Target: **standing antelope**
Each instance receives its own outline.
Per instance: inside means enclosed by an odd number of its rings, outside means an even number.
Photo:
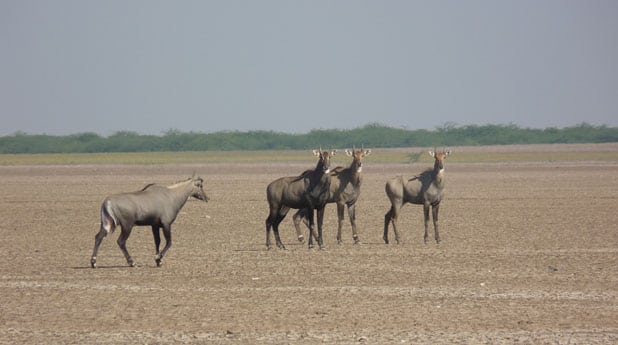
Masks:
[[[338,225],[337,240],[339,244],[343,243],[342,238],[342,228],[344,220],[344,207],[347,206],[354,240],[355,244],[359,244],[360,240],[357,231],[355,219],[355,204],[360,194],[360,189],[362,182],[362,170],[363,158],[371,153],[371,150],[356,150],[354,147],[352,151],[346,149],[346,154],[354,158],[349,168],[337,167],[330,172],[331,180],[328,203],[337,203]],[[301,221],[307,217],[307,209],[300,209],[293,217],[294,223],[299,239],[302,241],[303,237],[300,226]],[[315,235],[310,232],[309,236]]]
[[[396,177],[388,181],[385,187],[386,193],[392,205],[389,211],[385,214],[383,239],[388,245],[388,225],[392,222],[394,232],[397,243],[400,243],[400,236],[397,227],[397,220],[402,206],[407,203],[423,205],[424,213],[424,225],[425,227],[424,240],[426,244],[428,237],[429,215],[429,210],[431,205],[435,234],[435,239],[438,244],[440,241],[438,227],[438,219],[439,205],[442,199],[444,184],[445,159],[451,152],[446,150],[436,153],[435,150],[428,152],[435,160],[433,169],[429,169],[414,177],[406,181],[402,176]]]
[[[317,210],[318,224],[318,244],[321,249],[323,246],[322,229],[324,213],[324,208],[328,199],[330,183],[331,179],[329,174],[331,156],[335,155],[337,151],[325,151],[319,150],[313,150],[313,155],[320,157],[315,169],[306,171],[299,176],[289,177],[282,177],[270,183],[267,188],[267,198],[269,205],[269,215],[266,220],[266,245],[269,250],[271,248],[270,235],[270,231],[272,226],[278,248],[286,249],[280,239],[278,226],[285,217],[290,208],[299,209],[309,209],[308,216],[311,230],[313,228],[314,214],[313,209]],[[309,247],[313,248],[313,239],[310,235],[309,243]]]
[[[196,176],[167,187],[154,184],[150,184],[139,191],[113,195],[106,198],[103,202],[101,208],[101,225],[99,233],[95,236],[95,243],[91,261],[92,268],[96,268],[96,260],[99,247],[104,237],[109,233],[114,231],[117,226],[121,226],[121,233],[117,242],[125,257],[129,266],[133,267],[135,264],[126,247],[126,242],[131,233],[132,229],[135,225],[141,226],[150,225],[153,233],[156,251],[155,259],[157,266],[161,265],[162,259],[171,246],[172,242],[171,233],[171,225],[190,196],[206,202],[209,200],[203,189],[203,180]],[[162,228],[166,241],[163,251],[159,252],[160,240],[160,228]]]

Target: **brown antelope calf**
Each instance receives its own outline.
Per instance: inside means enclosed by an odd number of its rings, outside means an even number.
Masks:
[[[386,193],[392,205],[390,209],[385,215],[383,240],[388,244],[388,229],[389,223],[392,223],[396,241],[400,244],[400,235],[397,228],[397,220],[402,206],[407,203],[423,205],[424,215],[424,225],[425,227],[424,240],[426,244],[428,237],[429,215],[430,206],[432,211],[436,243],[440,242],[438,226],[438,218],[439,206],[442,199],[444,186],[445,164],[445,160],[451,151],[445,150],[436,153],[435,150],[428,152],[435,160],[433,169],[429,169],[414,177],[407,180],[400,176],[391,179],[387,182],[385,187]]]

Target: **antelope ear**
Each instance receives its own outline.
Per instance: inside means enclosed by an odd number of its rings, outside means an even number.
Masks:
[[[446,150],[445,152],[444,150],[445,155],[447,156],[451,154],[451,151],[450,150]]]
[[[337,152],[337,150],[332,150],[330,154],[331,156],[335,156]]]
[[[345,152],[347,156],[351,156],[354,154],[348,149],[346,149]]]
[[[369,149],[368,149],[364,151],[363,155],[366,156],[370,155],[372,151]]]
[[[435,157],[435,152],[433,151],[428,151],[429,155],[433,157]]]
[[[313,150],[313,155],[318,156],[320,156],[320,152],[317,150]]]

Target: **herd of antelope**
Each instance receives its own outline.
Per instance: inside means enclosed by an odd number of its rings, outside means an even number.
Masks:
[[[325,206],[329,203],[336,203],[338,218],[337,241],[342,242],[341,233],[344,220],[344,212],[347,205],[355,245],[360,243],[355,220],[355,205],[361,192],[363,159],[370,154],[372,150],[345,150],[345,154],[352,157],[352,163],[348,168],[338,167],[331,169],[331,158],[337,151],[324,151],[320,148],[312,153],[319,158],[316,167],[305,171],[298,176],[282,177],[270,183],[266,190],[269,212],[266,222],[266,245],[268,249],[272,248],[270,233],[273,229],[277,247],[285,249],[279,234],[279,226],[291,208],[297,210],[293,218],[299,242],[305,241],[300,226],[301,221],[305,223],[309,229],[309,248],[313,248],[315,238],[321,250],[323,247],[323,223]],[[164,256],[172,244],[171,225],[190,196],[208,203],[208,198],[203,189],[203,179],[195,175],[187,180],[168,186],[149,184],[139,191],[113,195],[105,198],[101,206],[101,221],[100,230],[95,237],[95,243],[91,261],[92,268],[96,268],[97,254],[103,238],[120,226],[121,232],[117,242],[130,267],[136,265],[126,248],[126,242],[134,226],[151,226],[155,243],[156,254],[155,259],[157,266],[161,265]],[[439,153],[434,150],[428,152],[434,159],[434,167],[408,179],[401,176],[394,177],[386,182],[385,191],[392,205],[384,217],[384,243],[389,244],[388,234],[389,224],[392,224],[396,242],[400,244],[400,236],[397,227],[398,216],[403,205],[407,203],[423,205],[425,230],[424,239],[427,244],[431,208],[436,242],[440,242],[438,223],[439,206],[443,195],[445,159],[451,152],[445,149]],[[161,228],[166,240],[165,248],[159,252]],[[317,234],[314,228],[314,210],[317,214]]]

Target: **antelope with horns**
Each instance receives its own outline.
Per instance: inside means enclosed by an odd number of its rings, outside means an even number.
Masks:
[[[353,148],[352,151],[346,149],[346,155],[353,157],[351,165],[347,168],[339,167],[335,168],[330,172],[331,180],[328,203],[336,203],[337,207],[338,221],[337,241],[340,245],[342,242],[342,228],[344,221],[344,214],[345,208],[347,205],[349,219],[351,224],[354,243],[359,245],[360,241],[356,226],[355,205],[360,195],[362,180],[363,159],[371,153],[371,150],[366,150],[362,147],[360,151]],[[306,220],[307,214],[307,209],[301,209],[295,214],[293,218],[298,237],[302,242],[303,236],[300,227],[301,220],[305,220],[305,224],[308,225]],[[315,235],[310,233],[310,236]]]
[[[425,229],[424,238],[426,244],[428,239],[429,213],[431,207],[436,243],[440,242],[438,226],[438,215],[440,203],[442,199],[445,180],[445,160],[451,151],[445,150],[438,152],[433,151],[428,152],[434,159],[434,167],[421,173],[407,180],[400,176],[391,179],[386,183],[385,190],[391,204],[390,210],[385,214],[383,239],[385,243],[389,244],[388,235],[388,231],[389,223],[392,224],[397,243],[400,243],[401,238],[397,226],[397,220],[403,205],[407,203],[423,205],[424,215],[424,225]]]
[[[324,209],[329,196],[329,191],[331,180],[330,173],[331,156],[335,155],[336,151],[324,151],[320,150],[314,150],[313,154],[319,158],[316,168],[312,170],[308,170],[298,176],[286,177],[279,178],[268,185],[266,193],[269,206],[269,214],[266,220],[266,245],[269,250],[271,247],[270,235],[271,227],[274,233],[277,245],[280,249],[286,249],[281,241],[279,233],[279,225],[291,208],[298,209],[307,209],[310,227],[312,230],[314,225],[314,210],[317,210],[318,226],[318,246],[323,249],[322,229],[324,213]],[[309,243],[309,247],[313,248],[313,237],[310,236]]]

